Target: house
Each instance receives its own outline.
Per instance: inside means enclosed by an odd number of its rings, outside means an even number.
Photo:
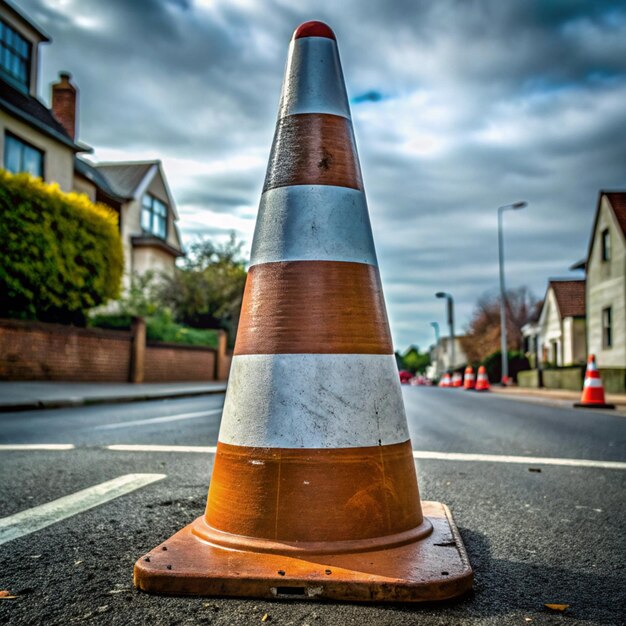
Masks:
[[[51,86],[51,108],[46,107],[37,97],[38,87],[39,44],[50,42],[50,38],[8,1],[0,0],[0,167],[15,173],[26,171],[48,182],[56,182],[62,190],[84,193],[92,200],[106,204],[118,213],[124,251],[125,267],[124,285],[128,287],[132,275],[146,272],[169,273],[174,270],[176,259],[183,255],[180,237],[176,223],[178,219],[175,204],[160,161],[107,163],[93,164],[80,157],[79,153],[92,152],[91,148],[77,141],[78,117],[78,91],[68,72],[60,72],[59,81]]]
[[[587,342],[589,353],[595,355],[601,368],[620,368],[626,375],[626,192],[600,191],[597,203],[586,263]]]
[[[444,373],[460,367],[467,363],[467,357],[463,349],[460,336],[455,336],[454,343],[455,352],[454,357],[454,365],[452,362],[452,342],[450,336],[440,337],[437,344],[431,346],[430,351],[431,364],[426,371],[426,375],[432,379],[436,379]]]
[[[585,288],[585,279],[550,279],[537,324],[539,333],[539,352],[543,363],[559,366],[566,366],[584,363],[586,359]]]

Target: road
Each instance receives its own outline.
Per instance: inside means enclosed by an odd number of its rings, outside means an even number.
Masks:
[[[453,511],[475,571],[474,592],[461,600],[439,605],[395,606],[150,596],[132,589],[133,561],[203,512],[224,395],[137,403],[1,414],[0,424],[0,461],[3,479],[0,485],[0,518],[23,514],[9,532],[0,528],[0,586],[18,597],[0,600],[0,623],[23,624],[246,624],[260,623],[266,613],[270,624],[558,624],[623,624],[626,613],[624,557],[626,550],[626,418],[620,415],[521,402],[500,396],[449,389],[405,387],[404,392],[422,498],[446,502]],[[33,508],[69,496],[67,518],[33,532]],[[91,509],[72,513],[76,492],[87,489],[97,501],[105,487],[118,498],[98,501]],[[570,604],[564,615],[548,612],[543,603]],[[57,449],[26,449],[37,444],[57,444]],[[168,445],[169,449],[153,452],[144,446]],[[107,446],[140,445],[132,451]],[[194,446],[209,446],[208,452],[193,451]]]

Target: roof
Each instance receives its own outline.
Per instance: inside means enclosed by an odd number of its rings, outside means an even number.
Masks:
[[[550,279],[547,287],[553,290],[561,318],[572,317],[584,317],[586,312],[585,301],[585,279]]]
[[[610,203],[616,218],[624,234],[626,235],[626,192],[607,192],[601,192],[606,196]]]
[[[159,164],[159,161],[134,162],[123,162],[96,164],[94,167],[103,174],[116,194],[125,198],[134,198],[135,192],[152,167]]]
[[[86,152],[92,150],[88,147],[79,145],[72,140],[63,126],[46,106],[36,98],[15,88],[0,78],[0,107],[12,115],[18,118],[71,148],[76,152]]]
[[[97,186],[99,189],[114,200],[122,203],[126,198],[117,194],[111,186],[107,178],[92,164],[76,156],[74,162],[75,171],[77,172]]]
[[[16,18],[26,24],[38,34],[43,42],[47,42],[51,41],[49,36],[37,25],[11,2],[9,2],[6,0],[0,0],[0,4],[10,11]]]

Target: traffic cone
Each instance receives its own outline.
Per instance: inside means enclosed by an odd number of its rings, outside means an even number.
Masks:
[[[452,378],[451,386],[456,388],[461,387],[462,387],[463,384],[463,380],[462,376],[460,372],[454,372]]]
[[[465,370],[464,379],[464,390],[473,390],[475,386],[475,377],[473,369],[471,365],[468,365]]]
[[[450,374],[446,372],[440,381],[440,382],[439,386],[443,388],[448,388],[452,386]]]
[[[335,37],[331,29],[321,22],[308,22],[297,28],[291,42],[277,125],[261,202],[205,514],[136,562],[133,581],[140,589],[157,593],[311,599],[324,598],[359,601],[424,601],[450,598],[471,589],[472,571],[458,532],[445,504],[420,501],[412,450],[386,312]]]
[[[475,391],[490,391],[490,386],[485,366],[481,365],[478,370],[476,382],[475,387]]]
[[[574,403],[574,407],[587,408],[594,408],[615,409],[615,404],[606,404],[604,389],[600,374],[595,359],[595,355],[591,354],[588,358],[584,384],[580,403]]]

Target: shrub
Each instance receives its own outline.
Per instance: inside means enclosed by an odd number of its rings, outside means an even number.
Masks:
[[[489,380],[491,383],[500,382],[502,373],[501,358],[501,351],[496,351],[485,358],[482,362],[486,369]],[[522,353],[515,351],[508,351],[509,369],[509,376],[516,382],[518,372],[530,369],[530,365],[526,356]]]
[[[0,265],[0,316],[67,323],[84,323],[87,310],[119,296],[123,264],[122,244],[118,229],[116,212],[103,205],[91,203],[85,194],[63,193],[56,184],[49,185],[25,173],[15,175],[0,169],[0,239],[2,246]]]

